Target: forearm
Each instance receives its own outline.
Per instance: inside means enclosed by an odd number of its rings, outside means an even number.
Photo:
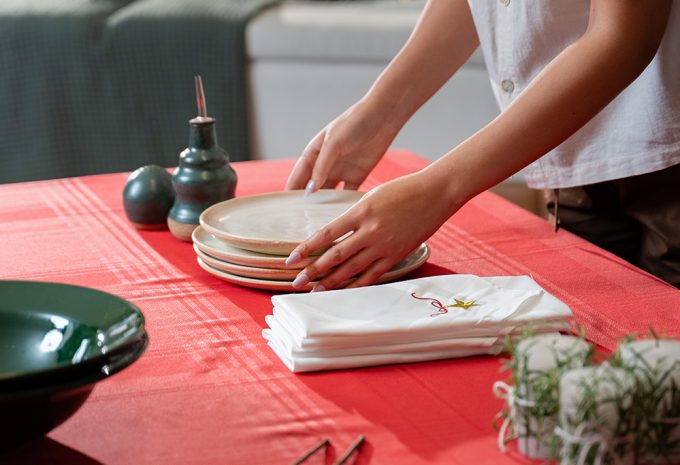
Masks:
[[[379,108],[386,118],[386,122],[393,125],[397,130],[463,65],[478,45],[478,39],[469,8],[465,0],[429,0],[410,38],[399,53],[376,81],[367,94],[364,99]]]
[[[593,1],[589,26],[585,34],[552,61],[499,117],[430,167],[428,171],[440,186],[446,186],[446,194],[452,212],[473,196],[501,181],[542,156],[565,140],[593,117],[632,82],[644,69],[653,57],[663,34],[671,2],[631,2],[620,0],[621,4],[612,6],[610,0]],[[646,11],[635,11],[641,4]]]

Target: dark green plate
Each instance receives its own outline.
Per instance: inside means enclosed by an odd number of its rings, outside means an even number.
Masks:
[[[118,372],[132,363],[144,352],[148,341],[144,326],[144,317],[136,306],[116,296],[89,288],[53,283],[21,281],[0,281],[0,410],[4,419],[0,424],[0,448],[6,448],[47,432],[73,414],[87,398],[96,382]]]

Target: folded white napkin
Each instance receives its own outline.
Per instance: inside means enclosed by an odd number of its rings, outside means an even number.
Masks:
[[[270,346],[291,370],[296,372],[439,359],[497,352],[502,338],[528,323],[532,323],[540,332],[566,329],[565,320],[573,315],[565,304],[546,292],[534,281],[527,276],[482,278],[470,275],[448,275],[423,278],[355,289],[273,296],[274,311],[266,320],[269,328],[262,331]]]
[[[484,349],[480,348],[455,348],[447,350],[437,351],[412,352],[346,356],[330,357],[299,357],[293,356],[277,345],[276,340],[269,340],[268,344],[290,370],[295,373],[335,369],[353,368],[388,364],[417,362],[482,355],[495,353],[499,348]]]

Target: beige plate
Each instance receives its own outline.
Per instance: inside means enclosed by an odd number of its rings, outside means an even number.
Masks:
[[[305,291],[310,291],[316,282],[310,283],[302,289],[297,289],[293,288],[291,280],[284,280],[262,279],[241,276],[214,268],[205,262],[198,255],[197,260],[199,265],[207,272],[221,279],[234,284],[261,289],[286,292]],[[430,254],[430,249],[424,242],[420,247],[410,254],[381,277],[377,283],[381,283],[395,280],[414,270],[426,262]]]
[[[291,268],[286,267],[285,262],[287,256],[273,255],[265,254],[235,247],[217,238],[203,229],[203,227],[199,226],[194,230],[192,237],[194,246],[204,253],[218,259],[229,262],[233,264],[251,267],[274,269],[301,269],[305,267],[313,261],[315,257],[305,259]]]
[[[196,244],[194,244],[194,249],[198,257],[206,264],[217,270],[244,277],[272,280],[293,280],[301,270],[299,269],[274,269],[246,266],[225,261],[207,254],[200,250]]]
[[[364,194],[356,191],[327,189],[318,191],[307,197],[303,197],[303,191],[287,191],[236,198],[216,204],[205,210],[200,217],[200,225],[209,233],[233,246],[262,253],[278,255],[288,255],[296,246],[322,227],[341,215],[361,198]]]

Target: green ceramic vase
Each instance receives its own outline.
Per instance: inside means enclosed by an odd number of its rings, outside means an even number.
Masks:
[[[179,165],[175,170],[172,176],[172,183],[175,193],[175,201],[168,215],[168,225],[172,233],[180,239],[189,241],[193,230],[199,223],[200,214],[207,208],[214,204],[234,197],[237,180],[237,176],[230,164],[228,154],[218,145],[215,128],[216,119],[209,117],[197,117],[190,120],[190,129],[189,146],[180,155]]]

